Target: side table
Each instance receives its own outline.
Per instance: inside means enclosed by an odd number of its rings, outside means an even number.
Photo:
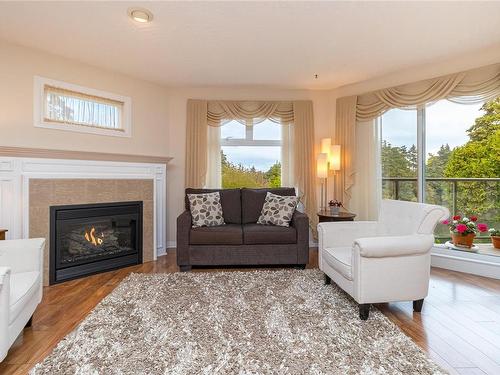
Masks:
[[[356,216],[357,215],[349,212],[339,212],[339,214],[335,215],[331,214],[329,210],[325,211],[326,210],[322,210],[317,213],[317,214],[319,218],[319,222],[328,222],[349,221],[353,221]]]

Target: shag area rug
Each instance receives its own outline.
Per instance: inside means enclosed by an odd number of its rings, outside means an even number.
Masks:
[[[101,302],[75,330],[62,340],[49,356],[31,370],[32,374],[331,374],[444,374],[418,347],[378,310],[373,309],[367,321],[360,321],[356,303],[335,285],[324,285],[323,273],[318,270],[270,270],[272,271],[154,274],[132,274]]]

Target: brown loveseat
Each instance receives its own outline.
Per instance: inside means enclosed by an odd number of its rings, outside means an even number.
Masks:
[[[185,202],[186,210],[177,219],[177,263],[182,271],[189,271],[194,266],[247,265],[291,265],[303,268],[308,263],[309,243],[309,223],[307,215],[295,211],[289,227],[285,227],[256,224],[265,200],[265,196],[268,191],[278,195],[287,196],[295,195],[295,190],[291,188],[257,189],[194,189],[188,188],[185,192]],[[206,193],[220,191],[223,214],[226,225],[211,227],[192,228],[191,216],[187,194]]]

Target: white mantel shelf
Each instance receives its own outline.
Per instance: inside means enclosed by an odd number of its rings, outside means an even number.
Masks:
[[[123,154],[113,153],[91,152],[82,151],[62,150],[32,148],[28,148],[4,146],[0,146],[0,157],[11,157],[32,158],[80,160],[128,162],[156,164],[166,164],[174,158],[170,157],[154,156],[144,155]]]
[[[106,155],[120,158],[124,155],[114,154],[76,153],[61,151],[67,158],[28,157],[6,156],[0,156],[0,227],[8,229],[7,239],[29,238],[29,179],[153,179],[154,193],[153,201],[154,209],[154,250],[154,260],[158,255],[163,255],[166,251],[166,164],[171,158],[156,159],[147,157],[140,162],[127,160],[102,160]],[[71,158],[78,155],[85,156],[85,160]],[[47,157],[50,151],[52,156],[54,151],[42,150]],[[0,155],[4,155],[5,148],[0,147]],[[133,160],[138,160],[135,156]]]

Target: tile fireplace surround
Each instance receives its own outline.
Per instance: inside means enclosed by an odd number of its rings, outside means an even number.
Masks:
[[[146,157],[138,157],[135,162],[133,156],[106,154],[64,152],[65,159],[60,158],[54,159],[48,156],[62,156],[60,151],[43,150],[43,157],[39,157],[39,153],[35,153],[36,158],[24,157],[26,151],[22,153],[22,157],[4,155],[0,146],[0,227],[9,229],[8,239],[42,237],[47,239],[44,255],[44,285],[48,285],[49,257],[49,207],[56,205],[120,202],[127,201],[143,201],[143,262],[154,260],[159,255],[165,253],[166,241],[166,164],[170,159],[150,158],[152,162]],[[87,155],[89,160],[80,160]],[[71,156],[78,156],[77,160]]]
[[[29,237],[42,237],[47,239],[44,255],[44,283],[47,284],[49,269],[49,206],[94,203],[109,203],[123,201],[143,201],[143,262],[154,260],[153,237],[153,180],[105,179],[31,179],[29,186]]]

